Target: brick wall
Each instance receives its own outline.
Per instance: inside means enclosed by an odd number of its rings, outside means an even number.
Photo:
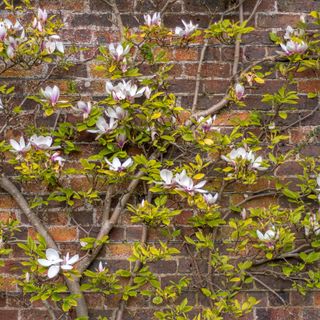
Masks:
[[[65,24],[62,36],[67,43],[72,43],[92,49],[79,54],[79,60],[92,56],[94,48],[99,44],[106,44],[117,39],[115,28],[110,21],[112,15],[110,6],[101,0],[39,0],[40,5],[61,16]],[[263,0],[251,22],[256,30],[243,38],[240,61],[242,66],[273,53],[277,50],[269,39],[268,33],[276,28],[283,28],[298,21],[301,14],[307,15],[309,11],[319,9],[320,2],[315,0]],[[254,312],[243,319],[265,320],[269,319],[314,320],[320,318],[320,292],[312,292],[303,297],[290,289],[290,285],[283,280],[265,279],[266,283],[285,300],[287,307],[273,294],[257,283],[248,286],[246,290],[262,301]],[[50,233],[59,243],[60,248],[68,247],[71,252],[79,250],[78,239],[85,236],[84,230],[90,230],[90,235],[96,235],[101,217],[101,208],[79,207],[72,215],[65,209],[56,204],[38,214],[48,227]],[[40,302],[34,303],[29,302],[10,281],[20,271],[13,268],[24,258],[19,248],[15,247],[13,252],[0,270],[0,319],[9,320],[47,319],[47,311]],[[205,110],[224,95],[232,69],[233,57],[233,46],[210,43],[206,51],[201,76],[199,106]],[[178,95],[181,103],[185,108],[192,105],[193,95],[201,45],[193,45],[189,48],[175,49],[169,54],[175,63],[172,73],[171,90]],[[202,27],[207,27],[210,19],[209,8],[214,14],[214,19],[218,19],[228,5],[228,1],[218,0],[178,0],[168,8],[163,18],[164,24],[169,27],[174,27],[183,19],[197,23]],[[110,234],[111,242],[106,249],[100,254],[99,259],[107,262],[111,270],[128,267],[129,263],[127,259],[131,252],[132,243],[140,239],[141,226],[131,224],[129,219],[125,214],[119,224]],[[70,71],[56,74],[53,81],[59,84],[60,88],[66,88],[70,79],[76,82],[84,96],[100,97],[105,94],[105,81],[102,75],[94,69],[95,62],[91,61],[86,64],[76,64]],[[159,11],[166,1],[162,0],[116,0],[124,23],[128,27],[136,27],[145,12]],[[164,283],[181,275],[188,275],[192,269],[192,261],[186,254],[177,257],[173,260],[152,265],[152,270],[160,274]],[[3,191],[0,195],[0,219],[5,221],[9,217],[18,218],[23,223],[17,238],[26,239],[27,235],[34,235],[34,231],[13,200]],[[253,88],[248,93],[247,106],[241,109],[233,107],[220,111],[219,122],[222,126],[230,124],[228,120],[232,113],[245,115],[253,110],[267,111],[268,106],[261,102],[261,88]],[[8,71],[1,80],[14,84],[20,89],[22,94],[26,93],[35,80],[45,76],[47,69],[39,66],[38,70],[30,72]],[[91,319],[97,319],[98,315],[111,316],[118,305],[117,299],[106,299],[99,295],[91,294],[87,296],[91,312]],[[126,320],[152,319],[152,305],[149,300],[140,298],[130,300],[125,316]],[[290,143],[295,144],[308,134],[319,122],[319,113],[290,129]],[[320,89],[320,80],[313,74],[299,75],[296,86],[302,93]],[[46,192],[41,186],[28,183],[20,183],[21,189],[27,197]],[[301,118],[315,106],[306,100],[296,112],[292,112],[289,116],[292,120]],[[79,176],[73,176],[68,180],[69,185],[78,190],[86,190],[86,178]],[[285,176],[296,174],[295,162],[290,162],[278,169],[277,174]],[[262,90],[274,92],[281,85],[282,80],[278,78],[269,78]],[[207,303],[191,291],[185,294],[191,304],[199,307]],[[315,144],[301,149],[304,155],[315,156],[319,154],[319,145]],[[249,15],[255,3],[254,0],[244,1],[245,17]],[[51,117],[44,119],[39,115],[37,119],[38,124],[53,125],[55,119]],[[177,223],[183,229],[190,213],[179,216]],[[152,230],[148,238],[150,242],[162,236],[157,230]],[[256,205],[273,203],[274,198],[263,198]],[[94,145],[88,144],[83,146],[83,154],[90,153]],[[75,167],[77,159],[72,159],[68,166]],[[8,131],[6,138],[17,133]],[[231,11],[230,16],[234,17],[235,13]]]

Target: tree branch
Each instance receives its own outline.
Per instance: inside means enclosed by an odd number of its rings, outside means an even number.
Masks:
[[[145,173],[140,170],[135,176],[129,185],[126,192],[118,202],[117,205],[113,211],[111,218],[104,221],[102,226],[97,237],[97,241],[101,240],[110,233],[114,226],[118,221],[122,212],[123,211],[131,196],[136,189],[140,181],[140,179]],[[92,252],[85,256],[78,264],[78,269],[81,273],[86,270],[99,253],[103,245],[97,245],[92,251]],[[150,160],[157,158],[157,151],[151,155]]]
[[[2,175],[0,179],[0,187],[13,197],[19,206],[22,211],[26,216],[31,224],[36,230],[45,240],[48,246],[49,247],[59,251],[59,249],[53,239],[48,232],[45,227],[37,216],[30,208],[26,200],[22,194],[17,188],[6,176]],[[88,311],[86,302],[80,288],[79,279],[74,277],[70,280],[65,277],[65,280],[69,289],[72,294],[81,295],[77,300],[76,312],[78,317],[88,317]]]

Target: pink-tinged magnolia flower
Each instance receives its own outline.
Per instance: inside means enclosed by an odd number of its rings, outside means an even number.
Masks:
[[[37,20],[37,18],[34,18],[32,26],[34,29],[38,29],[39,32],[42,32],[43,31],[43,27],[41,21]]]
[[[81,112],[83,116],[84,121],[86,119],[87,119],[90,113],[92,108],[91,106],[91,102],[89,102],[79,101],[77,104],[77,111]]]
[[[131,101],[133,101],[135,97],[136,98],[141,97],[144,93],[146,87],[145,87],[138,89],[137,85],[131,83],[131,81],[125,82],[127,81],[123,81],[119,83],[115,86],[109,81],[107,81],[106,84],[106,90],[107,94],[111,94],[112,95],[114,100],[119,101],[127,99]]]
[[[15,56],[16,50],[18,47],[19,43],[18,39],[14,38],[10,36],[8,40],[5,40],[5,44],[7,44],[7,47],[6,52],[9,58],[13,58]]]
[[[98,270],[96,270],[100,273],[105,271],[105,267],[104,267],[102,262],[100,261],[98,266]]]
[[[206,118],[202,116],[197,120],[200,122],[201,126],[202,129],[205,133],[210,131],[213,130],[213,124],[216,119],[216,115],[212,116],[214,117],[208,117]]]
[[[117,61],[119,61],[123,60],[124,56],[129,53],[130,49],[130,46],[128,45],[124,48],[119,42],[118,44],[110,43],[108,47],[110,55]]]
[[[106,134],[114,130],[117,126],[117,122],[114,118],[110,118],[109,123],[107,123],[105,119],[103,117],[99,117],[96,123],[96,125],[97,129],[92,130],[88,130],[88,132],[93,133],[97,133],[99,134],[97,138],[99,138],[101,135]]]
[[[26,145],[23,135],[22,137],[21,135],[20,140],[19,142],[18,142],[12,139],[10,139],[10,143],[13,149],[11,151],[14,153],[23,153],[29,151],[31,148],[30,142]]]
[[[126,142],[126,135],[124,134],[120,134],[116,137],[116,141],[119,148],[122,149],[124,146]]]
[[[38,263],[43,266],[45,267],[49,267],[48,272],[48,276],[50,279],[55,277],[59,273],[60,269],[60,262],[62,262],[64,260],[60,258],[59,253],[55,250],[51,248],[50,248],[46,250],[46,259],[38,259]]]
[[[53,150],[58,149],[61,147],[59,146],[52,146],[53,141],[52,137],[48,136],[41,136],[33,135],[32,137],[31,135],[30,141],[31,145],[35,147],[36,149],[47,150]]]
[[[47,86],[44,91],[42,88],[41,90],[41,94],[49,101],[52,106],[54,106],[56,105],[58,101],[60,96],[60,92],[59,88],[55,85],[56,86],[52,87]]]
[[[69,255],[69,253],[67,253],[67,254],[64,258],[61,265],[61,269],[66,270],[70,270],[72,269],[74,264],[78,261],[79,261],[79,255],[77,254],[70,258]]]
[[[289,56],[295,54],[303,54],[308,48],[308,46],[304,41],[298,42],[291,40],[290,40],[285,44],[281,43],[280,45],[282,49],[288,57]]]
[[[186,37],[190,35],[192,33],[198,28],[198,24],[196,25],[192,25],[194,24],[190,21],[191,22],[187,23],[183,20],[182,19],[183,26],[184,24],[184,29],[180,27],[176,27],[175,30],[175,34],[181,37]]]
[[[45,23],[48,17],[48,13],[47,13],[46,9],[43,9],[43,10],[40,8],[38,8],[37,16],[38,20],[42,22],[43,23]]]
[[[125,170],[133,164],[133,160],[130,158],[129,158],[125,161],[122,164],[120,160],[116,157],[112,160],[112,164],[109,160],[105,159],[105,160],[109,166],[109,170],[113,171],[120,172]]]
[[[160,12],[157,12],[152,15],[148,14],[146,14],[144,15],[145,25],[150,26],[148,27],[156,25],[160,26],[161,24],[161,19]]]
[[[48,38],[50,39],[45,40],[43,45],[44,49],[46,49],[49,54],[51,54],[57,50],[58,51],[61,53],[64,53],[64,46],[62,42],[60,41],[60,37],[57,35],[53,35]]]
[[[175,178],[175,182],[180,186],[176,189],[184,191],[190,194],[192,194],[195,192],[203,193],[207,193],[207,191],[202,189],[201,189],[206,183],[206,181],[202,181],[195,185],[194,184],[192,179],[187,175],[185,170],[183,170],[180,174],[176,174]]]
[[[0,24],[0,41],[4,41],[6,39],[7,35],[7,29],[4,23],[2,21]]]
[[[217,194],[216,192],[213,196],[211,193],[206,193],[208,194],[204,194],[203,197],[205,201],[208,205],[212,205],[215,204],[219,196],[218,192]]]
[[[310,226],[305,226],[305,234],[307,237],[312,233],[317,236],[320,234],[320,226],[317,215],[315,214],[310,214],[309,217],[309,222]]]
[[[117,106],[115,109],[109,106],[105,112],[108,117],[118,119],[118,120],[122,120],[127,117],[127,111],[122,108],[123,107]]]
[[[235,93],[236,97],[238,100],[242,100],[242,99],[244,96],[244,90],[245,92],[244,86],[239,83],[238,82],[235,86]]]
[[[242,219],[245,220],[247,217],[247,212],[245,208],[243,208],[240,214]]]
[[[50,158],[52,162],[58,162],[59,166],[62,166],[64,161],[66,160],[64,158],[60,156],[60,152],[55,152]]]

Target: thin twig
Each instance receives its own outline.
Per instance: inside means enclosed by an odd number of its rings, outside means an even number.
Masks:
[[[238,72],[240,56],[241,37],[241,34],[239,34],[236,39],[234,56],[234,60],[232,72],[232,76],[235,76]],[[243,3],[240,3],[239,8],[239,19],[240,25],[242,25],[244,20],[243,15]]]
[[[56,320],[56,317],[54,312],[52,308],[46,299],[45,301],[44,299],[43,303],[45,306],[52,320]]]
[[[276,296],[283,304],[284,305],[286,306],[287,304],[285,300],[274,290],[270,287],[264,282],[257,277],[254,276],[254,275],[247,271],[247,274],[255,280],[255,281],[259,283],[268,290]]]
[[[263,0],[257,0],[255,6],[252,11],[250,15],[247,20],[248,23],[254,16],[256,12],[262,1]]]
[[[165,12],[169,5],[173,4],[178,0],[168,0],[162,8],[160,12],[162,14]]]
[[[199,91],[200,87],[201,75],[202,67],[205,54],[208,46],[209,40],[207,37],[204,41],[204,44],[202,48],[199,61],[198,66],[196,77],[196,84],[195,86],[194,97],[191,111],[192,113],[196,110],[198,99]]]

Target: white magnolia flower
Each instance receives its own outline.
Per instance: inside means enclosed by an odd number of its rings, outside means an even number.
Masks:
[[[238,82],[235,86],[235,93],[236,97],[238,100],[242,100],[242,99],[244,96],[244,86],[239,83]]]
[[[105,159],[105,160],[109,166],[109,168],[111,171],[115,171],[120,172],[125,170],[133,164],[133,160],[130,158],[129,158],[125,161],[122,164],[120,160],[118,160],[120,159],[116,157],[112,160],[112,164],[109,160]]]
[[[72,269],[74,264],[79,260],[79,255],[77,254],[70,258],[69,257],[69,253],[67,253],[67,254],[64,258],[61,265],[61,269],[66,270],[70,270]]]
[[[300,37],[304,35],[304,30],[302,29],[296,29],[292,28],[289,24],[289,26],[287,26],[286,31],[284,35],[284,39],[287,40],[291,40],[292,37]]]
[[[96,123],[96,125],[97,129],[92,130],[88,130],[88,132],[93,133],[97,133],[99,134],[98,138],[101,135],[108,133],[115,129],[117,126],[117,122],[114,118],[110,118],[109,123],[107,123],[105,119],[103,117],[99,117]]]
[[[0,109],[3,109],[4,108],[3,103],[1,97],[0,98]]]
[[[186,192],[192,194],[195,192],[203,193],[207,193],[207,191],[202,189],[201,189],[206,183],[206,181],[202,181],[195,185],[194,184],[192,179],[187,175],[185,170],[183,170],[180,174],[176,174],[175,178],[174,178],[176,183],[179,185],[178,190],[181,190]]]
[[[52,87],[47,86],[44,91],[43,89],[40,90],[42,95],[49,101],[52,106],[54,106],[56,105],[58,101],[60,96],[60,92],[59,88],[55,85],[56,86]]]
[[[61,40],[60,42],[60,36],[56,35],[51,35],[49,38],[44,41],[44,47],[47,51],[50,55],[51,54],[57,50],[58,51],[61,53],[64,53],[64,46],[62,42]]]
[[[59,273],[60,269],[60,262],[62,262],[64,260],[60,258],[59,253],[55,250],[51,248],[50,248],[46,250],[46,258],[48,259],[38,259],[38,263],[43,266],[45,267],[49,267],[48,272],[48,274],[47,272],[49,278],[53,278]]]
[[[150,88],[151,87],[146,86],[145,89],[144,93],[146,98],[149,99],[151,95],[152,91]]]
[[[130,46],[128,45],[124,48],[119,42],[118,44],[110,43],[108,47],[110,55],[116,60],[119,61],[123,59],[125,55],[129,53],[130,49]]]
[[[253,169],[255,169],[261,171],[267,170],[267,168],[262,166],[261,167],[263,160],[261,156],[260,156],[256,158],[252,151],[247,152],[244,148],[241,147],[237,149],[234,149],[230,152],[228,156],[226,156],[222,155],[221,158],[226,161],[232,164],[232,165],[236,165],[237,163],[237,159],[241,160],[245,160],[249,162],[249,167]]]
[[[11,20],[7,19],[4,19],[3,23],[6,28],[9,29],[13,30],[14,31],[23,31],[23,27],[19,21],[17,20],[14,24]]]
[[[62,166],[64,161],[66,160],[64,158],[60,156],[60,152],[55,152],[50,158],[52,162],[58,162],[59,166]]]
[[[83,117],[83,119],[87,119],[90,113],[92,108],[91,103],[91,102],[78,101],[77,105],[77,109],[76,110],[82,113]]]
[[[183,20],[182,19],[183,26],[184,24],[184,29],[180,27],[176,27],[175,30],[175,34],[181,37],[186,37],[190,35],[192,33],[198,28],[198,24],[196,25],[192,25],[194,24],[190,21],[191,22],[187,23]]]
[[[269,241],[277,240],[278,238],[278,232],[276,231],[274,226],[270,226],[272,227],[263,234],[260,230],[258,230],[256,231],[257,237],[258,235],[259,240],[266,242],[271,242]]]
[[[310,231],[316,235],[319,235],[320,233],[320,225],[318,221],[318,218],[316,214],[311,214],[309,217],[310,228],[309,226],[305,226],[305,235],[308,237],[310,235]]]
[[[215,204],[218,198],[219,194],[217,193],[216,192],[213,196],[211,193],[206,193],[208,194],[204,194],[203,197],[206,203],[209,205]]]
[[[236,159],[246,159],[247,157],[247,153],[245,149],[241,147],[237,149],[234,149],[230,152],[228,156],[226,156],[222,155],[221,158],[226,161],[233,164],[236,164]]]
[[[26,143],[23,136],[21,136],[19,142],[16,141],[12,139],[10,139],[10,143],[13,149],[11,151],[15,153],[23,153],[29,151],[31,148],[30,141],[26,146]]]
[[[251,150],[247,156],[247,160],[249,160],[251,168],[256,169],[260,171],[264,171],[268,169],[267,168],[262,166],[262,164],[263,160],[261,156],[260,156],[256,158],[255,157]]]
[[[147,14],[144,15],[145,24],[150,27],[151,26],[157,25],[160,26],[161,24],[161,19],[160,12],[155,12],[153,15]]]
[[[160,176],[163,181],[163,182],[160,183],[167,187],[171,187],[175,182],[174,180],[172,171],[171,171],[167,169],[162,169],[160,172]]]
[[[303,54],[308,48],[308,46],[304,41],[298,42],[292,40],[288,40],[286,44],[281,43],[280,45],[282,49],[288,57],[289,56],[295,54]]]
[[[31,145],[35,147],[37,149],[46,150],[50,149],[51,150],[59,149],[61,147],[59,146],[52,147],[53,140],[52,137],[48,136],[41,136],[33,135],[32,137],[31,135],[30,141]]]
[[[109,106],[105,112],[108,117],[113,118],[120,120],[123,120],[127,115],[127,111],[122,108],[123,107],[117,106],[115,109]]]

